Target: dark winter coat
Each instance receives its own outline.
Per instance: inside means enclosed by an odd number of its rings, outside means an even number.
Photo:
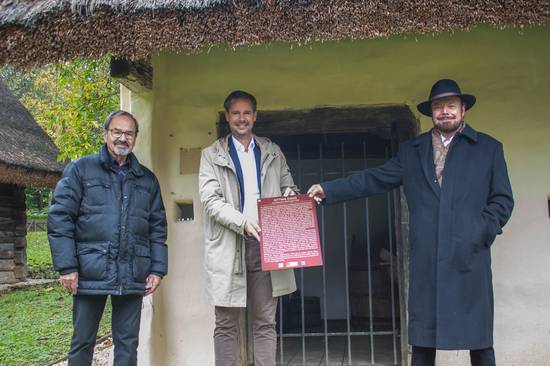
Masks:
[[[48,215],[48,238],[50,243],[54,268],[62,274],[79,271],[78,294],[109,294],[114,295],[137,294],[143,295],[146,277],[152,273],[162,276],[167,274],[167,248],[166,244],[167,230],[165,211],[158,182],[153,173],[139,163],[133,154],[128,155],[129,163],[128,171],[123,181],[112,169],[112,159],[104,146],[98,154],[83,157],[67,165],[62,176],[56,187]]]
[[[513,207],[513,198],[501,143],[487,135],[466,126],[462,133],[455,136],[451,143],[444,170],[442,187],[436,182],[431,131],[401,145],[397,155],[380,167],[363,171],[343,179],[322,183],[328,204],[385,192],[403,185],[410,213],[410,261],[409,318],[409,344],[440,349],[480,349],[493,346],[493,297],[490,246],[510,217]]]

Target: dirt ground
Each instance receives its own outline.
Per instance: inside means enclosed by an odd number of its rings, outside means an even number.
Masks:
[[[94,351],[94,355],[92,365],[95,366],[108,366],[112,365],[113,350],[112,337],[108,337],[100,343],[97,343]],[[67,362],[65,359],[64,361],[50,365],[53,366],[67,366]]]

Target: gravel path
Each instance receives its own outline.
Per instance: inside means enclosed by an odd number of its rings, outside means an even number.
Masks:
[[[52,283],[56,281],[55,279],[27,279],[27,280],[20,282],[19,282],[12,284],[1,284],[0,287],[0,293],[10,289],[14,289],[30,287],[37,285],[43,284]]]
[[[112,365],[113,350],[112,339],[111,337],[108,337],[96,345],[94,352],[94,355],[93,359],[92,366],[108,366]],[[67,361],[65,360],[48,366],[67,366]]]

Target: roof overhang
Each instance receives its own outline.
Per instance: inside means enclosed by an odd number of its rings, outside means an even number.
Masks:
[[[120,0],[116,1],[54,0],[43,1],[27,0],[4,0],[0,6],[0,53],[0,64],[10,63],[25,67],[80,57],[96,57],[106,54],[129,60],[145,60],[160,51],[191,53],[221,45],[231,47],[263,44],[275,41],[291,42],[301,44],[315,41],[387,37],[398,34],[417,34],[466,29],[482,24],[498,27],[538,25],[546,23],[550,18],[550,2],[546,0],[520,0],[516,1],[484,0],[451,1],[425,0],[372,1],[366,0],[307,0],[293,1],[285,0],[243,1],[207,0],[167,1]]]

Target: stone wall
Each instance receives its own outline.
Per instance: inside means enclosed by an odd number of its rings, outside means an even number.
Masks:
[[[27,274],[26,257],[26,237],[25,188],[10,184],[0,184],[0,283],[13,283],[21,281],[25,279]]]

